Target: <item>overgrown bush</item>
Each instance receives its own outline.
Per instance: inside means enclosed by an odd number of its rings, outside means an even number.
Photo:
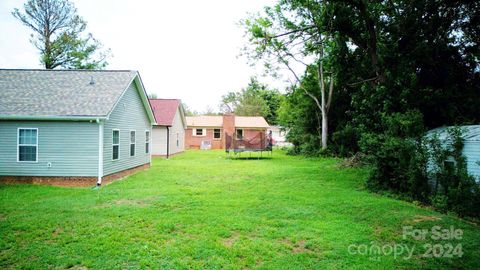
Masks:
[[[363,134],[359,143],[362,151],[368,155],[370,163],[374,166],[366,185],[373,190],[388,190],[397,193],[406,195],[416,200],[424,202],[428,202],[429,190],[428,181],[426,168],[428,160],[422,138],[423,130],[422,115],[415,111],[410,111],[404,114],[396,113],[389,115],[383,115],[382,120],[384,132],[379,134],[375,133],[369,133]]]
[[[336,154],[343,157],[349,157],[355,155],[359,150],[358,142],[359,140],[359,130],[355,129],[352,125],[348,124],[342,128],[338,128],[338,130],[332,134],[332,142],[331,147]]]
[[[304,134],[300,136],[295,137],[289,134],[289,142],[292,142],[294,146],[287,150],[287,154],[292,155],[300,155],[313,157],[320,156],[330,155],[330,150],[322,150],[320,147],[320,139],[318,135],[308,134]]]
[[[465,157],[462,153],[464,146],[464,141],[461,128],[455,127],[447,130],[448,136],[442,142],[436,134],[428,139],[429,156],[431,161],[430,168],[430,178],[434,180],[434,184],[430,200],[432,204],[437,208],[444,211],[452,211],[457,213],[461,216],[480,216],[480,189],[473,176],[469,175],[467,169],[467,161]]]
[[[403,195],[415,200],[432,205],[442,211],[452,211],[457,213],[461,216],[467,216],[480,217],[480,189],[474,178],[468,174],[466,158],[462,154],[464,142],[460,128],[452,128],[448,130],[448,137],[440,140],[438,136],[434,135],[427,138],[423,136],[422,119],[416,112],[408,112],[404,114],[383,115],[384,132],[380,134],[367,133],[362,135],[360,142],[361,150],[366,153],[373,168],[366,186],[375,191],[384,190]]]

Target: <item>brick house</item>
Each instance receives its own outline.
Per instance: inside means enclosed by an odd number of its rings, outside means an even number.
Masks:
[[[263,117],[257,116],[248,117],[246,116],[236,116],[232,114],[226,114],[222,116],[196,116],[186,117],[187,124],[187,128],[185,132],[185,147],[191,149],[197,149],[201,148],[202,144],[209,145],[211,149],[225,149],[225,135],[234,136],[237,138],[252,138],[261,134],[265,134],[269,125]]]

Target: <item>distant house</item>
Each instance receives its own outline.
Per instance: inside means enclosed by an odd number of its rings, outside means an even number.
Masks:
[[[462,154],[466,157],[467,161],[467,169],[468,173],[472,175],[476,178],[477,182],[480,182],[480,125],[469,125],[459,127],[463,130],[464,146]],[[448,127],[440,127],[427,132],[427,137],[431,137],[436,133],[440,141],[445,147],[449,142]],[[446,163],[451,162],[455,162],[452,160],[445,160]]]
[[[291,146],[293,145],[289,142],[287,142],[286,137],[287,133],[288,133],[286,129],[280,126],[270,126],[267,131],[270,133],[271,131],[272,140],[273,138],[273,145],[278,146]]]
[[[153,126],[152,141],[152,155],[167,156],[171,155],[185,151],[185,135],[186,123],[184,110],[180,100],[178,99],[150,99],[150,103],[156,119],[156,125]]]
[[[255,117],[236,116],[232,114],[226,114],[222,116],[196,116],[186,117],[187,123],[187,128],[185,134],[185,143],[187,148],[194,149],[204,148],[213,149],[225,149],[225,136],[233,136],[238,139],[245,138],[252,138],[261,134],[265,134],[269,125],[263,117],[253,116]]]
[[[138,71],[97,71],[75,70],[0,70],[0,180],[18,182],[55,184],[84,186],[113,180],[150,166],[150,150],[151,126],[156,123]]]

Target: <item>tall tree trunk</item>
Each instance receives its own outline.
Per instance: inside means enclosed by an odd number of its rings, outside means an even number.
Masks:
[[[328,129],[328,114],[326,97],[325,88],[323,64],[323,46],[322,44],[321,55],[318,70],[319,83],[321,94],[321,104],[320,108],[322,117],[322,133],[321,137],[322,149],[323,150],[327,149]]]
[[[322,113],[322,150],[328,149],[327,148],[328,130],[328,114],[323,112]]]
[[[52,53],[51,38],[52,32],[51,34],[50,29],[47,20],[46,25],[44,31],[44,40],[45,38],[44,44],[44,48],[43,59],[45,66],[46,69],[53,69],[53,63],[52,58],[53,60]]]

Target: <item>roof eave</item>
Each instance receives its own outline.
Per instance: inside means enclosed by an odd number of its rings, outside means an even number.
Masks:
[[[121,94],[118,98],[113,106],[110,110],[107,117],[108,119],[112,113],[124,95],[127,91],[130,85],[134,82],[137,87],[137,92],[139,93],[142,103],[143,104],[145,109],[151,125],[157,125],[156,120],[152,110],[150,102],[149,102],[147,94],[142,81],[140,75],[138,71],[135,71],[135,74]]]
[[[182,121],[182,125],[184,129],[188,129],[187,128],[186,116],[184,108],[180,100],[178,109],[180,112],[180,116]]]
[[[105,116],[41,116],[21,115],[0,115],[0,120],[24,120],[45,121],[88,121],[105,120],[109,118]]]
[[[149,101],[148,96],[146,91],[142,80],[138,71],[137,70],[134,80],[137,85],[137,87],[141,88],[141,92],[140,95],[142,102],[144,106],[147,111],[147,114],[150,120],[152,126],[153,125],[157,125],[156,120],[154,115],[153,110]]]
[[[187,125],[187,128],[201,128],[199,127],[204,128],[223,128],[223,126],[217,125],[212,125],[214,126],[210,125]]]
[[[235,126],[235,128],[251,129],[265,129],[271,127],[269,126],[264,126],[258,127],[260,126],[255,127],[249,126]]]

